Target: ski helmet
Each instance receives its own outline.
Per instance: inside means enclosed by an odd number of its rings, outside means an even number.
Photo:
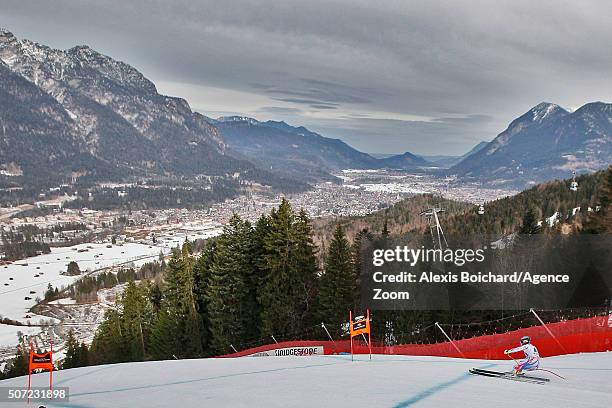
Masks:
[[[527,344],[531,341],[529,336],[523,336],[520,340],[521,345]]]

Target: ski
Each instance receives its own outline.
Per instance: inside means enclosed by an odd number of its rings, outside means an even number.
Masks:
[[[494,372],[488,372],[473,370],[468,371],[475,375],[480,375],[495,378],[506,379],[508,380],[524,382],[540,384],[545,384],[546,381],[535,379],[530,378],[526,378],[523,376],[515,376],[511,374],[506,373]]]
[[[514,372],[502,372],[487,370],[476,368],[472,368],[471,371],[475,371],[492,374],[499,375],[510,375],[514,376]],[[551,380],[548,378],[540,377],[528,375],[524,375],[517,376],[519,377],[532,379],[542,381],[548,382]]]
[[[480,375],[494,378],[498,378],[531,383],[544,384],[550,380],[545,378],[539,377],[527,376],[523,375],[521,376],[517,376],[511,373],[506,373],[486,370],[476,369],[470,369],[469,372],[475,375]]]

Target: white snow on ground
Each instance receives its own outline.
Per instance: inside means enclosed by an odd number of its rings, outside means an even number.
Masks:
[[[184,228],[194,228],[191,233],[183,232],[159,235],[159,242],[153,245],[132,242],[121,245],[111,245],[107,243],[88,243],[68,247],[52,248],[51,253],[28,258],[0,267],[0,316],[25,323],[38,324],[57,320],[27,312],[35,303],[37,297],[42,299],[49,283],[54,287],[62,288],[71,284],[81,276],[60,275],[67,270],[67,266],[70,261],[76,261],[83,273],[121,264],[133,264],[138,267],[145,263],[157,260],[160,252],[169,253],[171,248],[181,245],[187,236],[190,240],[209,238],[221,232],[219,228],[202,231],[188,225]],[[17,332],[23,329],[19,326],[0,325],[0,347],[13,347],[17,342]],[[71,300],[60,300],[57,304],[69,304]],[[30,329],[27,334],[33,334],[38,330]]]
[[[61,298],[56,300],[48,302],[48,304],[53,305],[71,305],[76,304],[76,300],[75,299],[67,298]]]
[[[18,326],[0,324],[0,350],[4,346],[13,346],[18,344],[18,331],[26,335],[34,335],[40,331],[40,327]],[[14,352],[14,349],[11,349],[11,352]]]
[[[365,183],[360,185],[364,190],[372,192],[382,192],[401,193],[422,194],[429,193],[429,191],[416,187],[416,183],[403,184],[405,183],[379,183],[373,184]]]
[[[119,364],[73,369],[54,373],[54,385],[69,387],[70,399],[68,403],[46,403],[46,407],[126,407],[332,407],[433,407],[514,408],[521,406],[542,408],[577,407],[605,408],[612,400],[612,353],[594,353],[544,358],[543,366],[568,378],[561,380],[541,371],[538,375],[551,378],[549,383],[541,385],[471,375],[466,371],[472,367],[506,370],[512,365],[507,361],[466,360],[435,357],[374,355],[371,362],[364,354],[357,357],[358,361],[352,362],[348,356],[272,357],[190,360]],[[0,387],[27,385],[27,376],[0,382]],[[33,386],[47,385],[48,373],[33,376]]]
[[[128,243],[121,246],[113,245],[110,249],[104,244],[81,244],[73,247],[53,248],[51,253],[25,259],[0,268],[0,315],[11,319],[34,324],[47,318],[30,314],[31,318],[26,318],[27,312],[35,303],[36,296],[42,299],[49,283],[55,287],[67,286],[80,277],[60,275],[67,270],[67,266],[70,261],[76,261],[81,271],[94,270],[124,262],[134,261],[136,265],[155,260],[159,254],[161,248],[142,244]],[[32,299],[25,301],[25,296]],[[87,250],[87,252],[77,252],[80,250]]]

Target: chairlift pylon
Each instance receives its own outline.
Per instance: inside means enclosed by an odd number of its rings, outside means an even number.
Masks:
[[[570,190],[573,191],[577,191],[578,189],[578,183],[575,178],[576,174],[574,170],[573,172],[573,176],[572,181],[570,184]]]
[[[443,213],[446,211],[444,209],[436,207],[432,207],[421,212],[420,215],[425,217],[429,224],[430,231],[432,238],[434,246],[435,248],[437,244],[438,249],[443,249],[442,241],[448,248],[448,244],[439,220],[438,213]]]

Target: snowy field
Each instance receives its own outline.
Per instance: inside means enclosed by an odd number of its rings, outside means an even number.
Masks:
[[[159,254],[161,248],[135,243],[127,243],[122,246],[113,245],[110,249],[104,244],[84,244],[71,247],[53,248],[51,253],[25,259],[0,268],[0,315],[8,318],[26,323],[30,321],[33,325],[46,318],[34,315],[30,318],[26,318],[27,312],[35,303],[36,297],[43,298],[48,284],[57,287],[67,286],[80,277],[61,275],[66,272],[68,263],[72,261],[77,262],[81,271],[91,270],[91,271],[116,264],[133,261],[137,264],[155,260]]]
[[[153,246],[139,243],[126,243],[122,245],[115,245],[103,244],[91,243],[59,248],[52,248],[51,253],[28,258],[5,266],[0,266],[0,316],[23,322],[38,323],[39,317],[26,318],[27,310],[35,305],[36,296],[42,299],[49,283],[54,287],[67,286],[77,280],[80,276],[65,276],[60,273],[66,272],[69,261],[76,261],[82,272],[90,271],[125,263],[132,263],[137,267],[147,262],[156,261],[161,250],[167,255],[171,248],[181,244],[185,241],[186,233],[160,237],[160,242]],[[211,233],[204,234],[200,233],[189,234],[189,239],[206,238],[216,234],[216,230]],[[24,298],[31,297],[30,301]]]
[[[276,357],[247,357],[231,359],[208,359],[120,364],[73,369],[54,373],[54,385],[69,387],[70,399],[68,403],[54,404],[46,403],[46,407],[126,407],[412,407],[452,407],[495,408],[524,406],[537,408],[582,407],[602,408],[608,406],[612,400],[612,353],[594,353],[544,358],[543,367],[564,375],[568,380],[562,380],[542,372],[537,375],[551,378],[550,382],[544,385],[518,382],[470,375],[467,370],[472,367],[506,370],[511,364],[507,361],[467,360],[434,357],[392,356],[374,355],[372,361],[362,355],[353,363],[348,356]],[[27,385],[27,376],[0,382],[0,387]],[[38,374],[33,377],[33,386],[44,386],[48,380],[48,374]]]
[[[70,285],[80,277],[62,275],[70,261],[76,261],[82,273],[121,264],[133,264],[137,267],[147,262],[157,260],[160,252],[169,253],[171,248],[184,243],[187,233],[178,233],[170,235],[161,235],[156,246],[138,243],[126,243],[122,245],[115,245],[91,243],[59,248],[52,248],[51,253],[28,258],[5,266],[0,266],[0,316],[24,323],[38,324],[55,320],[43,316],[39,316],[27,311],[36,304],[36,298],[43,298],[48,285],[60,288]],[[0,323],[0,347],[13,346],[17,343],[17,333],[34,334],[40,330],[34,327],[5,325]],[[218,234],[220,230],[200,232],[196,231],[188,235],[188,239],[206,238]]]
[[[13,346],[17,344],[18,332],[20,332],[25,335],[34,335],[40,331],[39,327],[18,326],[14,326],[10,325],[0,324],[0,350],[4,346]],[[11,351],[14,352],[13,348]],[[1,352],[0,355],[1,358]]]

